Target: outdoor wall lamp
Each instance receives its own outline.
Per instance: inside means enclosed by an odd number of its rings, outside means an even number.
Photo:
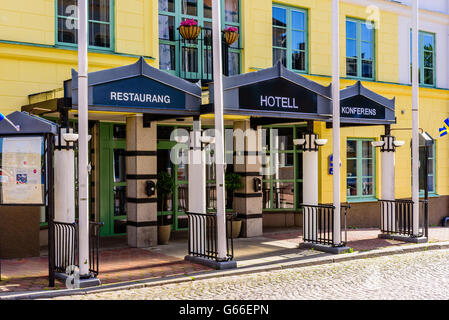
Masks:
[[[146,184],[146,193],[148,197],[154,196],[156,192],[156,184],[152,181],[147,181]]]
[[[373,143],[372,141],[372,146],[378,148],[382,147],[386,144],[385,143],[384,141],[374,141]]]
[[[207,136],[202,136],[201,138],[200,136],[200,141],[205,144],[214,144],[215,142],[215,137]]]
[[[328,139],[316,139],[315,142],[315,144],[319,146],[323,146],[327,144],[328,143]]]
[[[260,192],[262,189],[262,180],[259,178],[254,178],[253,181],[254,192]]]
[[[186,144],[188,142],[189,138],[188,136],[176,136],[174,139],[177,143],[182,144]]]
[[[71,141],[72,143],[78,141],[79,136],[78,134],[70,133],[66,133],[62,135],[63,138],[66,142],[70,143]]]
[[[395,141],[392,143],[396,146],[394,147],[402,147],[405,143],[405,141]]]
[[[306,140],[304,139],[294,139],[293,141],[296,146],[301,146],[305,144]]]

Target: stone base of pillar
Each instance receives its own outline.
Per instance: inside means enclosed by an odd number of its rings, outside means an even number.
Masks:
[[[83,279],[79,279],[79,287],[74,289],[80,289],[94,287],[102,285],[100,279],[93,277],[94,278]],[[55,273],[55,278],[65,283],[68,277],[68,275],[64,273]]]
[[[219,261],[204,258],[200,257],[192,256],[189,255],[185,257],[185,260],[194,263],[200,264],[218,270],[223,270],[236,269],[237,267],[237,262],[234,260],[222,262],[217,262]]]
[[[246,238],[258,237],[263,235],[263,220],[262,215],[260,215],[242,214],[237,217],[242,220],[242,226],[241,237]]]
[[[380,234],[379,233],[378,238],[383,239],[393,240],[405,242],[418,244],[422,243],[426,243],[428,242],[428,238],[426,237],[416,237],[406,236],[387,234]]]
[[[340,247],[335,247],[326,245],[310,243],[303,243],[298,247],[301,249],[311,249],[322,252],[334,254],[342,254],[349,253],[353,250],[351,248],[346,246]]]
[[[128,242],[128,246],[134,248],[143,248],[156,247],[158,243],[158,233],[157,226],[138,226],[128,225],[127,228]]]

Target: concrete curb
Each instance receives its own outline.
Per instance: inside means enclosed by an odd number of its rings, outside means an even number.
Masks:
[[[439,242],[437,243],[412,244],[374,250],[357,252],[347,254],[322,256],[315,258],[292,261],[268,265],[249,267],[243,267],[239,269],[228,270],[208,271],[188,276],[179,276],[164,278],[163,280],[157,279],[136,280],[136,281],[106,285],[91,288],[81,289],[72,289],[52,291],[44,291],[23,293],[0,296],[0,300],[17,300],[46,299],[65,296],[82,295],[123,290],[129,290],[171,284],[175,284],[221,277],[235,276],[270,271],[322,265],[370,258],[435,250],[444,250],[449,249],[449,242]]]

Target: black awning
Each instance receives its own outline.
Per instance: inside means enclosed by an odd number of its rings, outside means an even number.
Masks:
[[[279,62],[274,67],[255,72],[223,78],[224,98],[224,113],[231,115],[245,115],[254,117],[287,118],[293,120],[325,120],[329,116],[324,114],[329,111],[331,100],[331,86],[327,87],[323,86],[287,69]],[[213,82],[210,85],[210,101],[213,102]]]
[[[199,115],[202,91],[200,86],[177,77],[148,65],[142,57],[135,64],[91,73],[88,76],[89,96],[89,110],[117,112],[129,112],[183,116]],[[72,80],[64,85],[66,97],[71,97],[74,110],[78,108],[78,73],[72,69]]]
[[[390,100],[364,87],[359,80],[357,83],[342,90],[340,94],[340,115],[342,123],[362,124],[379,125],[396,123],[395,108],[395,98]]]
[[[279,61],[274,67],[251,73],[223,78],[224,98],[224,113],[230,115],[242,115],[254,118],[260,117],[273,120],[273,124],[297,121],[310,120],[332,122],[332,109],[331,86],[325,87],[285,68]],[[366,88],[358,80],[356,84],[341,90],[341,123],[348,125],[381,125],[392,124],[396,122],[395,111],[395,99],[388,99]],[[202,107],[203,114],[213,112],[214,87],[212,82],[209,86],[211,104]]]

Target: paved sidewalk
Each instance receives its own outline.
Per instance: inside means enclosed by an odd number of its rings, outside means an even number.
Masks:
[[[103,285],[133,283],[163,280],[168,279],[176,281],[216,275],[217,271],[204,266],[184,261],[187,249],[187,234],[175,234],[170,241],[170,245],[147,249],[140,249],[126,248],[122,242],[106,241],[100,253],[100,273],[99,277]],[[357,258],[352,254],[341,256],[336,256],[312,250],[298,249],[298,244],[302,242],[301,233],[296,230],[273,230],[262,237],[247,239],[236,239],[234,245],[235,255],[238,265],[237,273],[244,273],[250,270],[261,270],[281,265],[279,269],[291,266],[319,264],[333,262],[337,260]],[[48,261],[46,256],[35,258],[2,260],[2,280],[0,284],[0,297],[24,292],[57,290],[65,289],[65,284],[57,281],[55,288],[48,288]],[[373,252],[382,249],[389,254],[397,253],[406,248],[415,248],[410,244],[392,240],[377,239],[380,230],[374,229],[348,230],[348,245],[361,254]],[[449,228],[431,228],[429,243],[449,242]],[[423,249],[427,246],[415,247]]]

